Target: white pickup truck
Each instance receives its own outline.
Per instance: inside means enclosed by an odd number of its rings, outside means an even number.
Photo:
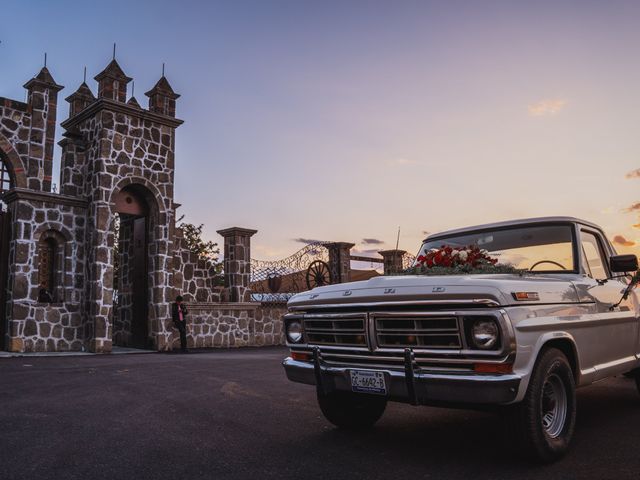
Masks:
[[[329,285],[293,296],[288,303],[289,313],[284,317],[286,338],[292,355],[282,362],[289,380],[316,386],[319,405],[326,418],[340,428],[369,428],[381,417],[389,400],[412,404],[495,409],[506,417],[510,437],[524,454],[543,462],[555,461],[566,452],[574,430],[576,414],[575,389],[615,375],[634,372],[640,367],[639,304],[630,279],[639,267],[635,255],[618,255],[598,225],[568,217],[546,217],[489,224],[430,235],[423,243],[414,268],[404,274],[378,277],[362,282]]]

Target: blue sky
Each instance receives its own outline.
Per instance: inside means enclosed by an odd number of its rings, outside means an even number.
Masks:
[[[323,1],[99,2],[4,0],[2,15],[13,18],[0,29],[0,96],[24,99],[23,83],[40,69],[45,50],[53,77],[65,87],[60,98],[69,95],[81,82],[84,65],[91,80],[110,61],[113,42],[117,42],[117,59],[127,74],[135,79],[135,96],[144,104],[144,93],[158,80],[164,61],[168,79],[179,94],[178,116],[186,121],[177,133],[176,198],[189,221],[206,224],[206,235],[218,241],[215,230],[234,225],[258,229],[253,254],[260,258],[282,258],[299,248],[298,238],[352,241],[363,251],[379,247],[362,239],[381,239],[380,248],[393,247],[398,226],[402,226],[401,247],[415,252],[424,232],[519,217],[561,214],[579,216],[603,225],[621,249],[636,251],[640,238],[636,209],[624,210],[640,200],[640,179],[624,177],[640,166],[640,63],[636,60],[640,39],[640,3],[632,2]],[[58,121],[67,117],[67,102],[60,101]]]

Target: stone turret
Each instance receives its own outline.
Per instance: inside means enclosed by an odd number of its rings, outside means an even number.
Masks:
[[[70,104],[69,117],[71,117],[75,115],[83,110],[89,105],[95,101],[96,99],[89,87],[84,81],[76,91],[65,99]]]
[[[64,88],[56,83],[47,68],[43,67],[38,74],[24,85],[28,92],[28,106],[31,112],[30,150],[26,168],[26,172],[29,179],[28,187],[35,190],[50,191],[53,160],[53,155],[56,121],[57,98],[58,92]]]
[[[125,75],[123,71],[115,59],[114,58],[104,70],[93,78],[98,82],[98,99],[104,98],[117,101],[122,103],[126,102],[127,88],[127,84],[133,79]]]
[[[176,100],[181,96],[175,93],[164,75],[158,80],[158,81],[152,89],[144,94],[149,97],[149,110],[152,112],[173,117],[175,117],[176,109]]]

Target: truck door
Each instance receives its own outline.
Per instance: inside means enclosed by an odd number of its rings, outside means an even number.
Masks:
[[[631,299],[624,301],[617,307],[613,308],[620,300],[628,282],[623,278],[611,279],[608,263],[609,255],[598,232],[583,228],[580,231],[579,245],[583,268],[583,276],[575,283],[581,301],[594,302],[594,310],[585,316],[586,323],[581,327],[589,330],[585,337],[590,339],[589,343],[580,347],[591,350],[592,365],[584,365],[583,368],[596,367],[596,379],[602,378],[629,370],[635,363],[635,353],[638,334],[638,325]]]

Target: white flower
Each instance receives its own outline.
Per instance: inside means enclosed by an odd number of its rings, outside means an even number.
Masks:
[[[465,251],[460,251],[458,254],[459,258],[463,261],[467,261],[466,260],[468,257],[468,253]]]
[[[454,249],[453,251],[452,249],[451,256],[453,257],[459,254],[460,253],[459,251]]]

